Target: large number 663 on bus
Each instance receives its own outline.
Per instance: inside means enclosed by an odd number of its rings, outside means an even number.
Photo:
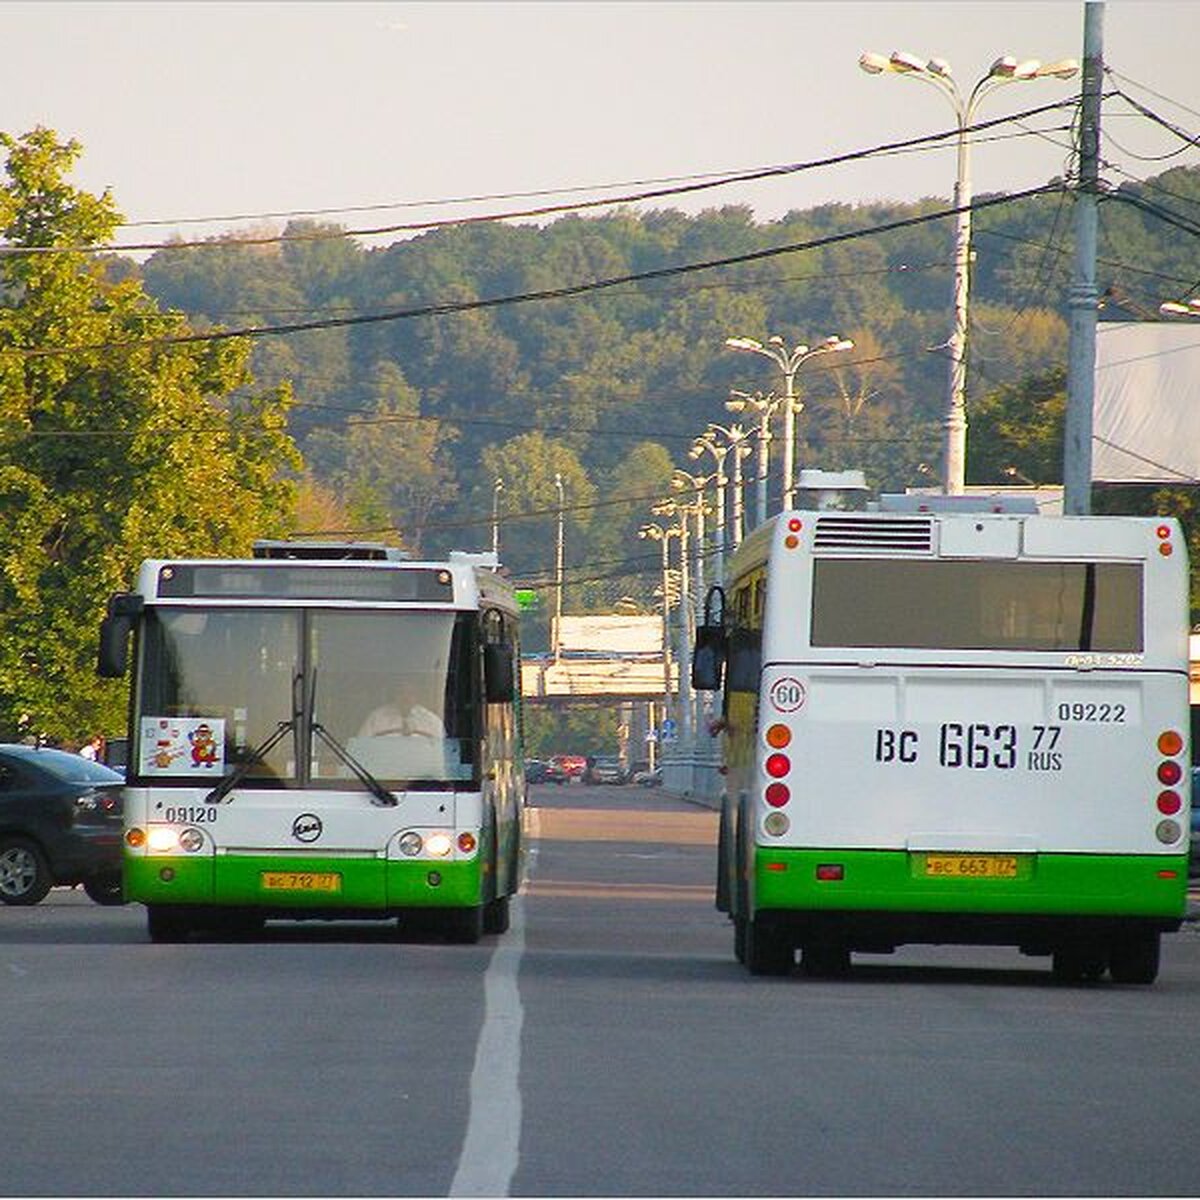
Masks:
[[[135,591],[113,596],[102,630],[98,670],[108,677],[126,673],[132,632],[133,654],[124,844],[126,898],[146,904],[152,940],[180,940],[195,930],[252,931],[270,918],[394,918],[466,943],[508,928],[509,898],[519,886],[524,785],[520,750],[517,609],[511,585],[498,571],[494,556],[452,553],[446,562],[411,562],[371,545],[261,543],[253,559],[146,561]]]
[[[1160,933],[1177,929],[1185,912],[1190,793],[1188,683],[1188,568],[1183,536],[1175,521],[1126,517],[1056,517],[1014,512],[920,511],[915,498],[899,497],[874,512],[785,512],[750,534],[730,561],[727,588],[711,593],[694,654],[695,686],[722,690],[726,792],[720,822],[717,904],[733,918],[736,955],[755,973],[786,973],[798,947],[807,973],[844,971],[853,951],[885,953],[912,942],[1014,945],[1030,955],[1049,955],[1060,978],[1152,983],[1159,968]]]

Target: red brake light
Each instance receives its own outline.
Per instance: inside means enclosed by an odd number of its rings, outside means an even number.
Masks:
[[[779,778],[787,774],[790,770],[790,760],[786,755],[779,753],[768,756],[765,766],[767,773],[774,778]]]
[[[1165,815],[1174,815],[1180,811],[1182,804],[1181,798],[1175,791],[1165,790],[1158,795],[1157,802],[1158,811]]]
[[[1182,769],[1177,762],[1168,760],[1161,763],[1158,768],[1157,775],[1160,782],[1169,787],[1178,783],[1182,777]]]
[[[773,782],[765,789],[765,800],[770,806],[778,808],[787,804],[790,798],[790,791],[785,784],[778,782]]]

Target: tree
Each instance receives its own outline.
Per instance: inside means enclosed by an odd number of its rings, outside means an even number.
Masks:
[[[5,183],[0,188],[0,233],[10,249],[0,261],[0,507],[10,518],[0,526],[0,724],[8,735],[32,732],[67,741],[123,727],[124,688],[95,677],[96,634],[109,594],[129,587],[143,557],[248,552],[253,537],[286,532],[294,487],[284,473],[300,464],[284,428],[289,397],[286,387],[261,395],[245,392],[249,346],[244,340],[185,343],[171,341],[191,332],[179,313],[162,313],[132,277],[123,279],[87,248],[109,240],[121,219],[108,192],[96,197],[71,186],[66,178],[82,150],[41,127],[18,138],[0,133],[0,145],[7,154]]]

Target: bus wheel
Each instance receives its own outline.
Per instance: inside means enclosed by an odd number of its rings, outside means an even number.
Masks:
[[[743,965],[746,961],[746,953],[747,923],[744,917],[734,917],[734,952],[736,960]]]
[[[176,943],[186,941],[193,928],[192,921],[178,909],[172,906],[150,905],[147,909],[147,926],[150,940],[155,943]]]
[[[1156,932],[1133,934],[1115,940],[1111,946],[1109,968],[1112,979],[1117,983],[1140,984],[1152,984],[1158,975],[1160,955],[1160,935]]]
[[[441,916],[442,934],[449,942],[457,944],[474,944],[478,942],[483,933],[484,913],[483,905],[445,910]]]
[[[851,953],[846,947],[837,945],[814,945],[803,946],[801,958],[801,968],[806,975],[817,977],[839,977],[849,973],[851,965]]]
[[[746,922],[745,964],[753,975],[789,975],[794,962],[794,952],[791,943],[777,930],[764,925],[760,920],[750,919]]]
[[[1105,955],[1098,951],[1075,947],[1067,947],[1054,951],[1052,958],[1052,973],[1055,979],[1064,983],[1074,983],[1095,982],[1101,978],[1108,964]]]
[[[487,934],[502,934],[508,931],[510,924],[510,898],[507,894],[495,899],[484,906],[482,916],[482,933]]]

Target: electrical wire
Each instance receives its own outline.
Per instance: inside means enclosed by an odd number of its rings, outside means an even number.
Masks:
[[[434,303],[401,310],[267,326],[255,326],[144,339],[41,348],[0,347],[0,353],[32,357],[53,357],[84,352],[141,349],[283,335],[319,330],[370,325],[431,316],[445,316],[535,302],[568,299],[632,283],[673,278],[699,271],[720,269],[893,232],[953,216],[968,210],[975,212],[1037,196],[1055,194],[1064,186],[1058,182],[1009,194],[986,197],[967,206],[938,210],[870,227],[696,263],[682,264],[582,283],[503,296],[464,301]]]

